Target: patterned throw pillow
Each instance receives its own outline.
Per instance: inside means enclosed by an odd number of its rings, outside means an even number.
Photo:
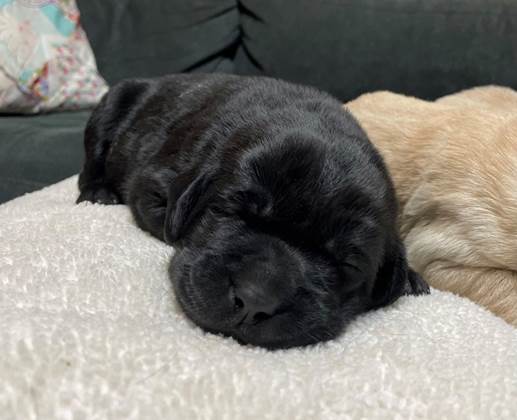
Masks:
[[[79,12],[74,0],[0,0],[0,112],[14,112],[33,113],[52,110],[77,109],[89,108],[96,104],[107,90],[107,85],[97,71],[95,59],[85,34],[79,23]]]

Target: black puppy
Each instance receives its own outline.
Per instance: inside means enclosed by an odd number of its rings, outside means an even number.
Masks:
[[[125,203],[129,205],[139,226],[175,247],[176,251],[169,268],[178,301],[186,314],[198,325],[209,331],[230,335],[242,342],[274,348],[304,345],[333,338],[359,313],[389,304],[405,293],[427,293],[428,286],[408,265],[396,226],[397,207],[392,185],[383,161],[353,117],[332,97],[317,90],[272,79],[223,75],[175,75],[153,80],[127,80],[113,87],[92,114],[85,133],[86,162],[79,179],[79,202],[86,200],[106,204]]]

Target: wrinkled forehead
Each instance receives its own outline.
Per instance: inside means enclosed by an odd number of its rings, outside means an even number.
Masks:
[[[214,245],[226,256],[229,261],[234,260],[250,265],[255,265],[258,267],[270,266],[272,261],[277,268],[290,266],[296,263],[297,250],[278,237],[255,230],[244,230],[241,232],[227,237]]]

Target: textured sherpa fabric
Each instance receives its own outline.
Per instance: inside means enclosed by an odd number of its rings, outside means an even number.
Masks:
[[[138,229],[125,206],[74,205],[77,193],[75,177],[0,206],[0,419],[183,419],[439,419],[514,419],[517,411],[517,331],[475,304],[447,293],[433,291],[429,297],[404,297],[391,306],[358,318],[338,340],[308,348],[271,352],[261,349],[241,346],[232,340],[204,333],[187,320],[175,302],[166,271],[172,249]]]

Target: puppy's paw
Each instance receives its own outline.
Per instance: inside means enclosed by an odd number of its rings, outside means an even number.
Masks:
[[[430,290],[429,286],[425,280],[417,273],[413,269],[409,269],[407,281],[404,292],[404,294],[409,295],[418,295],[429,294]]]
[[[112,205],[119,204],[120,201],[117,195],[109,189],[103,186],[99,187],[88,187],[83,190],[80,194],[76,202],[77,204],[84,201],[106,205]]]

